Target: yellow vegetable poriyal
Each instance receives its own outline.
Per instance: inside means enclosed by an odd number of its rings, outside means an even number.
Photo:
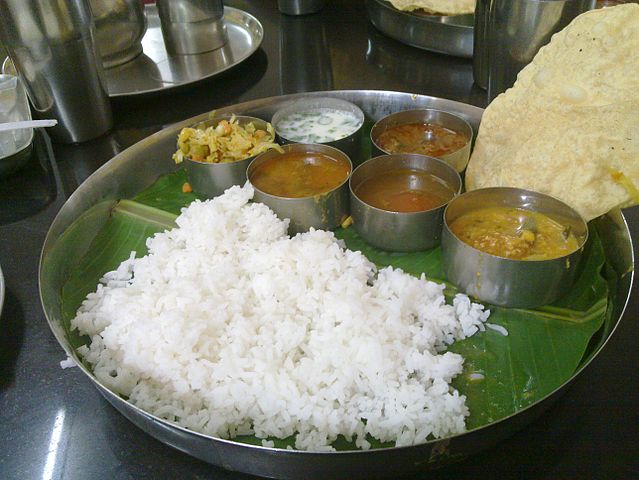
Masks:
[[[234,162],[246,159],[273,148],[281,151],[281,147],[274,142],[275,133],[271,123],[266,123],[266,129],[257,128],[252,121],[241,126],[237,118],[233,115],[229,120],[223,119],[213,125],[203,128],[183,128],[178,135],[177,143],[178,149],[173,155],[173,159],[176,163],[180,163],[186,158],[197,162],[216,163]]]

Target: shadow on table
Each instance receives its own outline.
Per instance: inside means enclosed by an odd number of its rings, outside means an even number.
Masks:
[[[15,364],[23,343],[24,333],[24,313],[16,296],[7,288],[5,292],[5,296],[3,308],[0,317],[0,392],[2,392],[8,385],[12,383],[15,373]]]
[[[239,102],[238,98],[247,92],[261,80],[267,70],[268,62],[267,54],[260,47],[249,59],[237,66],[212,78],[161,92],[136,96],[116,98],[112,99],[115,121],[118,130],[127,130],[131,129],[142,130],[149,134],[165,126],[217,108]]]
[[[251,480],[259,478],[249,475],[228,471],[192,457],[160,442],[131,423],[106,401],[103,401],[104,408],[100,412],[100,416],[104,419],[106,435],[109,440],[108,444],[113,454],[121,463],[121,468],[125,469],[131,478],[171,479],[176,478],[185,479],[246,480]]]
[[[47,135],[36,131],[31,155],[19,169],[0,178],[0,204],[4,206],[0,211],[0,225],[12,223],[32,216],[43,210],[56,199],[58,191],[54,171],[52,167],[52,153],[48,143],[48,139],[43,138]]]
[[[472,60],[429,51],[403,44],[380,33],[370,22],[368,28],[368,43],[366,55],[367,63],[397,81],[404,91],[413,91],[439,97],[452,99],[480,106],[486,106],[486,92],[474,84]]]

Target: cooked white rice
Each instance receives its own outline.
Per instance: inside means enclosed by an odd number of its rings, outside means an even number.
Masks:
[[[132,257],[104,276],[95,293],[88,294],[71,325],[92,340],[78,351],[92,366],[98,380],[145,411],[198,432],[224,438],[251,433],[260,438],[296,436],[296,449],[326,451],[340,433],[360,447],[369,448],[366,435],[405,446],[462,432],[468,411],[464,397],[450,386],[450,381],[462,371],[462,356],[444,351],[449,344],[483,329],[489,312],[458,294],[451,305],[444,303],[443,286],[389,267],[379,271],[359,252],[347,251],[331,232],[313,231],[288,238],[286,225],[264,204],[250,203],[252,187],[234,187],[215,200],[193,202],[177,219],[178,228],[155,235],[147,241],[149,254],[141,258]]]

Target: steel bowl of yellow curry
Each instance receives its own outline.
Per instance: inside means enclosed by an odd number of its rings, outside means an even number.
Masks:
[[[462,290],[479,299],[499,306],[530,308],[554,302],[569,291],[577,275],[580,259],[589,234],[587,224],[578,212],[558,199],[541,193],[518,188],[504,187],[495,187],[469,191],[453,199],[444,211],[444,225],[442,235],[442,249],[444,268],[448,279]]]

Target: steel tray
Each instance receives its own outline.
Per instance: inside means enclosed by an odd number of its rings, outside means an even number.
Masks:
[[[382,476],[408,474],[463,458],[494,445],[528,424],[548,408],[604,347],[621,318],[632,284],[634,259],[628,228],[622,215],[618,212],[605,216],[600,225],[603,246],[619,277],[614,323],[599,346],[570,379],[540,401],[502,420],[457,436],[408,447],[399,447],[365,451],[348,451],[321,453],[268,448],[215,438],[184,429],[144,412],[101,385],[87,368],[78,362],[82,370],[107,400],[130,421],[164,443],[200,459],[230,470],[268,477],[294,479],[353,478],[374,478]],[[51,329],[68,355],[78,359],[62,324],[60,292],[68,274],[69,262],[64,259],[83,255],[93,238],[108,218],[111,207],[116,200],[131,197],[154,182],[158,175],[176,170],[176,166],[171,158],[177,134],[182,127],[207,119],[208,114],[203,114],[169,127],[139,142],[116,156],[87,179],[66,202],[51,225],[44,244],[40,261],[39,276],[41,301]],[[217,113],[242,113],[268,119],[280,108],[292,100],[309,96],[332,96],[356,103],[370,120],[377,120],[391,112],[404,109],[428,107],[451,111],[465,118],[477,131],[483,110],[476,107],[440,98],[396,92],[361,90],[318,92],[260,99],[219,109]],[[74,222],[74,244],[65,243],[62,234]]]

